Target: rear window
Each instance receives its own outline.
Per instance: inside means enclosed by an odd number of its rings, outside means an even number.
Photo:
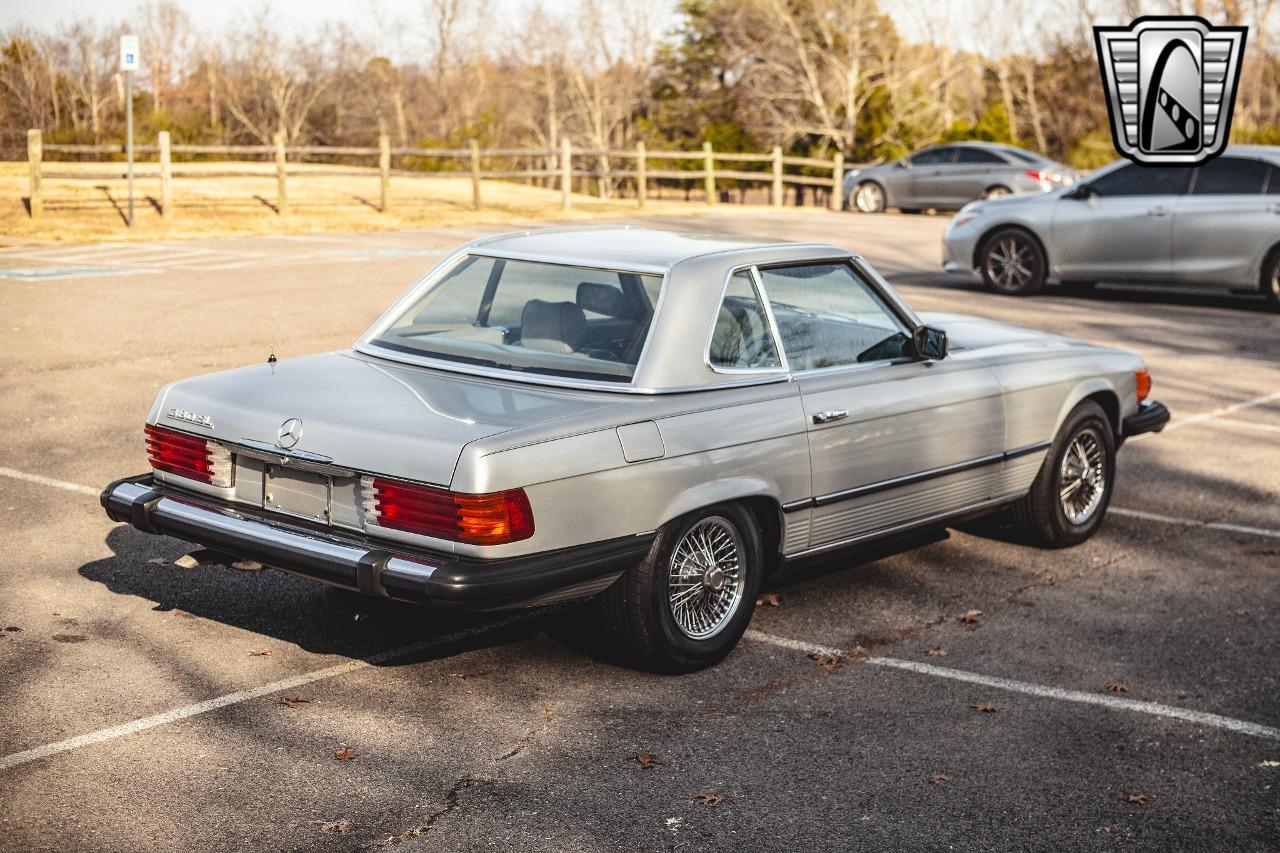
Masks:
[[[372,340],[372,344],[402,352],[472,365],[564,377],[620,382],[630,382],[645,342],[662,283],[662,276],[468,255],[411,304]]]

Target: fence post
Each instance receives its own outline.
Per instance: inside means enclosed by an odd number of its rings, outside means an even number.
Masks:
[[[379,154],[380,196],[380,212],[386,213],[389,209],[390,153],[390,143],[388,135],[384,133],[379,135]]]
[[[572,160],[572,151],[570,142],[567,137],[562,140],[560,159],[562,202],[562,211],[568,211],[571,206]]]
[[[773,207],[778,208],[783,207],[783,171],[782,150],[780,146],[774,146],[772,150],[772,176],[771,203]]]
[[[29,188],[29,207],[31,219],[39,218],[43,212],[42,177],[41,173],[42,165],[42,134],[40,129],[29,129],[27,136],[30,183]]]
[[[276,167],[278,188],[277,197],[277,215],[284,215],[288,213],[286,157],[285,142],[285,135],[283,131],[274,134],[274,152]]]
[[[473,201],[472,202],[473,209],[479,210],[481,208],[480,161],[480,155],[478,141],[473,138],[470,142],[470,163]]]
[[[172,221],[173,216],[171,155],[171,140],[169,131],[159,131],[158,136],[159,161],[161,184],[161,213],[163,221]]]
[[[647,200],[647,164],[646,145],[642,140],[636,143],[636,172],[638,207],[644,210]]]
[[[713,205],[716,203],[716,185],[714,169],[714,158],[712,144],[710,141],[705,141],[703,146],[704,158],[704,180],[706,200],[706,204]]]
[[[830,209],[838,213],[843,207],[843,194],[842,190],[843,180],[843,154],[839,151],[835,151],[831,188]]]

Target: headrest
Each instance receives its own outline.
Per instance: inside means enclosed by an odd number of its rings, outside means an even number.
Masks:
[[[586,333],[586,322],[582,309],[572,302],[551,302],[535,299],[527,302],[522,312],[521,331],[521,344],[528,348],[560,353],[571,353],[577,351],[583,343]]]
[[[744,337],[739,320],[723,305],[719,311],[711,342],[709,355],[712,365],[728,367],[742,366],[740,362],[742,355]]]
[[[576,304],[584,310],[612,317],[622,317],[629,313],[628,306],[624,295],[620,289],[611,285],[589,282],[582,282],[577,285],[576,298]]]

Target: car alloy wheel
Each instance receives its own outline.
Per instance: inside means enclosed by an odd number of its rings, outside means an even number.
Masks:
[[[1000,186],[990,188],[984,194],[984,199],[989,200],[1002,198],[1011,195],[1011,190],[1006,187]]]
[[[1269,302],[1272,309],[1280,312],[1280,249],[1276,249],[1269,260],[1270,265],[1269,270],[1264,273],[1263,291]]]
[[[883,212],[885,205],[884,191],[878,184],[871,182],[860,184],[855,191],[854,198],[855,207],[861,212],[868,213]]]
[[[1006,229],[995,234],[985,243],[982,255],[982,271],[984,280],[991,289],[1010,295],[1029,295],[1037,292],[1043,287],[1046,265],[1044,257],[1039,247],[1027,233],[1014,229]]]
[[[1074,436],[1060,465],[1058,484],[1059,488],[1059,497],[1064,515],[1071,524],[1079,526],[1087,523],[1098,510],[1106,491],[1106,477],[1105,452],[1103,440],[1092,427],[1086,427]]]
[[[699,521],[687,531],[672,550],[668,568],[668,601],[675,624],[684,635],[695,640],[702,640],[716,635],[731,621],[741,604],[745,587],[744,560],[745,548],[737,529],[727,520],[718,516],[711,516]]]

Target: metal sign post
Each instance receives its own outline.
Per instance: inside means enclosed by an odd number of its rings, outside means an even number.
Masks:
[[[134,154],[133,131],[132,78],[139,65],[139,41],[136,35],[122,35],[120,41],[120,69],[124,76],[124,82],[126,113],[126,144],[128,211],[127,222],[129,228],[134,226],[134,177],[133,170]]]

